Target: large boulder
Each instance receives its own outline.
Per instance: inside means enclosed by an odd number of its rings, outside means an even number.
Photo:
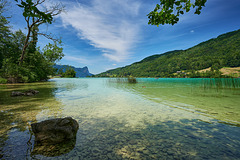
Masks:
[[[63,142],[67,140],[75,139],[77,131],[78,131],[79,125],[76,120],[75,120],[70,117],[65,117],[67,118],[61,118],[53,119],[31,124],[32,130],[35,136],[35,141],[36,143],[45,144],[54,144]]]

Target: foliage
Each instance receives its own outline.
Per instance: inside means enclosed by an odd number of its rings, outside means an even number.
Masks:
[[[21,0],[15,0],[15,1],[20,3],[16,4],[21,8],[23,8],[24,9],[23,14],[24,17],[33,17],[37,18],[44,23],[50,23],[51,25],[53,18],[52,16],[51,13],[47,13],[42,11],[38,8],[36,7],[40,4],[44,2],[45,1],[42,1],[38,0],[34,2],[33,0],[25,0],[27,1]]]
[[[9,38],[10,30],[8,25],[9,23],[6,17],[5,17],[1,14],[4,12],[4,8],[6,4],[6,2],[2,0],[0,0],[0,70],[1,68],[3,59],[4,59],[5,52],[4,52],[6,49],[6,45],[3,44],[8,44]]]
[[[63,72],[62,76],[68,78],[72,78],[76,77],[76,72],[73,68],[69,67],[68,67],[64,73]]]
[[[139,62],[134,63],[128,66],[123,67],[115,69],[96,75],[96,77],[112,77],[113,75],[116,77],[127,77],[131,75],[135,77],[220,77],[221,75],[219,69],[223,67],[236,67],[240,66],[240,30],[235,31],[231,32],[218,36],[218,37],[199,44],[189,49],[185,50],[178,50],[169,52],[162,54],[150,56],[146,58]],[[212,67],[211,71],[204,73],[199,73],[196,71],[204,69]],[[182,73],[176,74],[179,70]]]
[[[28,28],[30,26],[29,34],[25,35],[21,30],[17,31],[14,33],[9,30],[9,24],[6,18],[2,14],[2,10],[4,3],[1,3],[3,1],[0,1],[0,26],[1,31],[0,38],[0,76],[8,81],[13,83],[18,82],[31,82],[42,81],[48,79],[48,75],[54,75],[55,70],[52,66],[59,60],[64,56],[62,52],[64,50],[59,46],[61,46],[61,42],[56,41],[52,44],[46,45],[42,52],[37,46],[38,34],[38,25],[34,25],[36,21],[43,22],[50,22],[42,20],[50,17],[44,17],[43,13],[41,13],[36,10],[35,6],[32,8],[28,5],[33,5],[33,1],[31,0],[26,0],[26,3],[21,0],[22,6],[27,5],[31,8],[24,8],[23,12],[25,16],[30,16],[25,18],[30,22],[30,17],[35,17],[32,20],[33,24],[31,26],[28,22]],[[36,0],[38,1],[34,1],[35,5],[39,3],[45,1]],[[24,58],[20,59],[18,58],[23,56],[23,48],[24,50]],[[31,38],[31,43],[27,40]],[[21,65],[18,64],[22,60]],[[38,12],[34,15],[31,14]],[[27,42],[27,47],[25,46]]]
[[[7,83],[7,79],[1,78],[0,79],[0,84],[6,84]]]
[[[187,74],[187,77],[192,78],[228,78],[227,76],[223,76],[221,72],[218,70],[212,70],[204,72],[192,71],[191,73]]]
[[[62,68],[58,70],[57,73],[59,75],[63,75],[64,71],[63,73],[63,68]]]
[[[41,52],[39,48],[36,48],[36,51],[32,53],[30,52],[26,55],[25,59],[22,65],[20,67],[18,64],[19,59],[18,58],[21,53],[21,48],[20,50],[18,45],[22,44],[14,43],[15,45],[11,50],[9,48],[8,56],[5,56],[5,59],[3,60],[2,71],[3,71],[2,76],[8,78],[10,82],[31,82],[40,81],[48,79],[48,75],[50,75],[54,74],[54,68],[52,67],[55,61],[54,62],[50,55],[50,57],[46,56]],[[63,54],[55,54],[53,51],[52,54],[54,54],[54,60],[58,60],[62,58]],[[16,42],[15,38],[20,39],[18,36],[13,36],[13,42]],[[51,52],[46,49],[45,52]],[[14,51],[15,49],[15,52],[11,52]],[[15,35],[17,34],[16,32]]]
[[[43,48],[43,53],[44,57],[50,61],[51,62],[55,62],[61,60],[61,58],[65,55],[61,52],[63,52],[63,48],[59,47],[60,45],[61,47],[61,41],[59,42],[54,42],[54,44],[52,44],[50,43]]]
[[[22,51],[20,58],[19,65],[22,65],[23,61],[24,61],[26,52],[29,47],[35,51],[34,49],[36,46],[37,40],[38,40],[37,36],[39,35],[43,35],[46,37],[55,41],[57,41],[57,39],[55,39],[49,35],[48,34],[44,34],[39,32],[39,26],[46,23],[51,24],[53,20],[53,17],[59,14],[63,11],[63,7],[59,4],[48,7],[46,7],[42,6],[45,1],[46,0],[14,0],[16,1],[18,6],[23,9],[23,15],[27,24],[27,34],[25,40],[23,44]],[[44,10],[44,11],[41,10],[45,9]]]
[[[208,1],[206,0],[195,0],[193,4],[192,2],[194,1],[188,0],[160,0],[160,4],[157,4],[154,10],[150,12],[147,16],[148,16],[149,20],[148,24],[157,25],[172,24],[172,25],[176,24],[179,20],[179,16],[184,14],[184,12],[188,12],[192,9],[190,8],[196,8],[194,14],[198,14],[198,16],[201,12],[202,7],[206,5],[204,4]]]

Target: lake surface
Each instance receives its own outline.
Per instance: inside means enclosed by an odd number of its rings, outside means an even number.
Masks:
[[[25,84],[0,85],[0,159],[94,159],[187,159],[191,160],[208,159],[240,159],[240,79],[167,79],[139,78],[137,84],[130,84],[118,79],[92,78],[81,78],[69,79],[65,79],[53,79],[48,82]],[[48,119],[71,116],[79,122],[79,129],[77,133],[76,141],[54,146],[45,147],[34,146],[34,136],[31,137],[30,127],[31,123],[38,122]],[[35,89],[41,92],[37,95],[29,97],[10,97],[11,91],[24,91],[29,89]]]

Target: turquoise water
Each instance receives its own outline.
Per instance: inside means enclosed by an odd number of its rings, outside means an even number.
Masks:
[[[240,146],[240,108],[239,104],[240,100],[240,89],[237,81],[234,86],[229,85],[230,81],[219,86],[219,80],[215,81],[207,79],[156,79],[148,78],[138,79],[138,84],[118,83],[115,79],[93,78],[77,79],[54,79],[49,82],[43,83],[22,84],[12,85],[0,85],[0,158],[7,159],[192,159],[240,159],[240,154],[239,150]],[[66,117],[70,116],[78,121],[80,127],[78,131],[76,141],[72,143],[46,147],[39,147],[34,146],[34,135],[32,138],[29,130],[31,123],[58,117]],[[10,93],[14,90],[23,91],[29,89],[35,89],[41,91],[38,95],[31,97],[10,97]]]

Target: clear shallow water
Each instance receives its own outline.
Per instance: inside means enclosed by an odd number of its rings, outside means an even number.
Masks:
[[[239,126],[240,122],[240,89],[237,87],[233,88],[208,86],[206,82],[199,79],[138,79],[139,83],[135,84],[121,83],[117,83],[113,80],[105,79],[89,79],[55,79],[50,82],[42,83],[7,85],[0,85],[0,158],[7,159],[240,159],[240,130]],[[70,116],[78,121],[80,127],[77,134],[76,142],[57,146],[49,146],[47,149],[34,147],[34,137],[30,138],[29,127],[31,123],[57,117],[66,117]],[[23,90],[34,89],[41,91],[38,95],[31,97],[10,97],[11,90]]]

